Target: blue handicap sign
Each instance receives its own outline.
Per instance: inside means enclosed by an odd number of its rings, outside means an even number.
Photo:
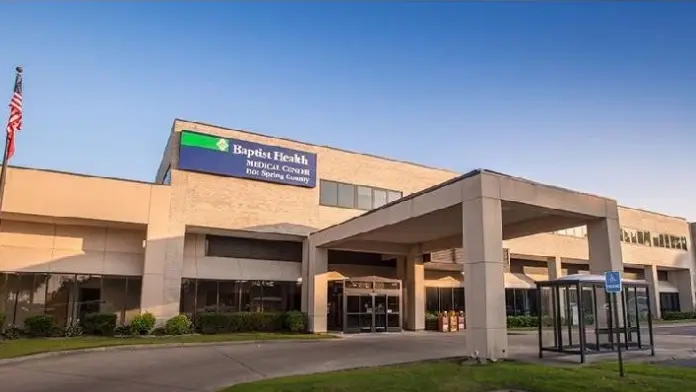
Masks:
[[[621,276],[619,271],[610,271],[604,273],[605,281],[605,291],[608,293],[616,293],[621,292],[622,289]]]

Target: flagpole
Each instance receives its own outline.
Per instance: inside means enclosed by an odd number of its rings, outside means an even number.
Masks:
[[[6,182],[8,161],[8,157],[10,142],[9,132],[6,132],[6,143],[3,156],[2,167],[0,171],[0,223],[2,220],[2,209]],[[21,75],[23,71],[22,67],[18,66],[16,69],[16,74],[15,85],[17,80]]]

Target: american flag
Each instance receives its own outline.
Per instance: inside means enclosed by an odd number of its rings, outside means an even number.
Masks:
[[[9,104],[10,112],[9,118],[6,130],[7,130],[7,144],[6,159],[13,157],[15,146],[15,133],[22,129],[23,108],[22,87],[22,74],[19,68],[16,76],[13,94]]]

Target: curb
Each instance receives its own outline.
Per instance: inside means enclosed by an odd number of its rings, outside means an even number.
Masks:
[[[661,323],[655,324],[653,325],[653,329],[658,328],[662,328],[683,327],[692,327],[696,326],[696,322],[683,322],[681,323]]]
[[[289,339],[267,340],[250,340],[244,341],[185,343],[148,344],[118,345],[99,347],[83,348],[48,352],[26,355],[12,358],[0,359],[0,367],[3,366],[15,364],[32,360],[37,360],[61,356],[83,354],[95,352],[118,351],[126,351],[130,350],[135,351],[147,349],[160,349],[190,347],[223,346],[245,345],[258,344],[256,345],[271,343],[312,343],[341,340],[336,338],[332,339]]]

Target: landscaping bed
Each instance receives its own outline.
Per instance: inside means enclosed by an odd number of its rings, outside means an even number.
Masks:
[[[156,318],[150,313],[144,313],[136,316],[127,324],[117,324],[117,315],[109,313],[89,313],[84,320],[78,321],[62,328],[57,326],[51,316],[43,315],[32,316],[26,319],[23,326],[11,325],[3,327],[0,336],[0,359],[11,358],[40,353],[102,347],[166,344],[206,343],[265,340],[299,339],[299,340],[332,338],[330,335],[306,334],[306,316],[300,312],[270,313],[252,313],[248,312],[228,313],[211,313],[199,313],[195,319],[195,323],[186,315],[176,315],[158,327]],[[3,318],[0,313],[0,327]]]

